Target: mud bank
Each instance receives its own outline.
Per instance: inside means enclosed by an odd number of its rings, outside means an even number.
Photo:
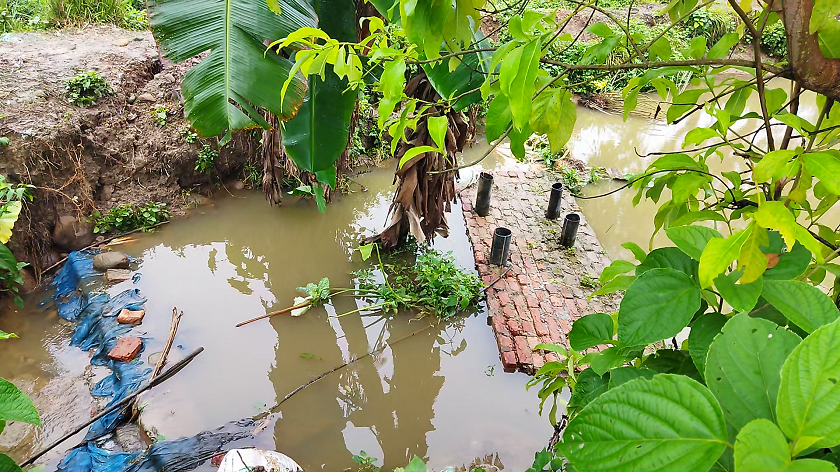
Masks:
[[[174,216],[218,189],[216,184],[238,173],[257,149],[250,133],[239,134],[227,147],[220,149],[214,170],[209,176],[195,172],[195,160],[204,143],[216,149],[216,139],[187,143],[183,133],[187,128],[181,105],[180,80],[196,60],[169,66],[161,62],[151,33],[124,30],[111,26],[92,26],[81,29],[32,33],[7,34],[0,36],[0,135],[9,138],[9,147],[0,147],[0,174],[8,175],[9,180],[35,184],[34,201],[26,204],[9,245],[18,259],[29,262],[36,273],[56,261],[62,252],[80,247],[55,247],[52,234],[59,217],[70,215],[81,221],[95,210],[103,211],[122,203],[166,202]],[[96,70],[110,83],[113,93],[89,108],[80,108],[67,101],[64,82],[79,72]],[[158,105],[168,111],[165,125],[161,126],[152,119],[152,111]]]

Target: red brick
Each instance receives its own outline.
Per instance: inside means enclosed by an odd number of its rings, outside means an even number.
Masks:
[[[535,334],[534,324],[530,321],[524,320],[522,322],[521,320],[522,331],[524,334],[528,334],[531,335]]]
[[[516,319],[517,317],[517,311],[514,306],[513,304],[511,304],[503,306],[502,310],[505,317],[506,318],[512,319]]]
[[[545,290],[537,289],[536,288],[535,293],[537,298],[540,302],[544,301],[548,301],[549,297],[547,292]]]
[[[535,316],[537,317],[533,317],[533,321],[536,334],[540,336],[548,336],[550,333],[547,325],[542,320],[539,316]]]
[[[548,302],[542,301],[544,302],[540,302],[540,309],[545,313],[549,314],[553,314],[556,310],[550,302]]]
[[[579,316],[579,311],[574,299],[565,299],[565,305],[568,311],[569,315],[572,319],[577,319]]]
[[[537,269],[540,271],[545,271],[546,269],[546,264],[542,262],[538,262],[537,265]]]
[[[554,352],[549,352],[544,355],[546,362],[556,362],[559,360],[557,356]]]
[[[501,359],[503,367],[506,372],[511,372],[515,371],[517,364],[517,360],[516,355],[514,351],[510,351],[506,352],[501,352]]]
[[[145,314],[145,310],[134,310],[124,309],[117,315],[117,322],[121,324],[137,324],[141,323],[143,319]]]
[[[562,338],[557,320],[555,317],[548,316],[546,320],[548,326],[551,339],[555,342],[559,342]]]
[[[512,339],[508,336],[504,335],[498,335],[497,338],[497,342],[500,352],[507,352],[512,351],[514,347]]]
[[[513,279],[507,279],[505,283],[507,284],[508,289],[512,294],[515,293],[521,292],[522,289],[518,282]]]
[[[128,362],[135,358],[142,348],[142,342],[141,338],[131,337],[118,338],[116,345],[108,354],[108,357],[117,361]]]
[[[558,325],[560,329],[561,333],[563,333],[563,335],[567,335],[571,330],[572,328],[572,324],[570,321],[563,318],[558,318]]]
[[[489,286],[491,282],[495,279],[490,275],[485,275],[481,277],[483,282],[485,286]]]
[[[534,258],[534,259],[538,260],[542,259],[546,256],[545,255],[540,249],[536,248],[532,249],[532,254]]]
[[[584,299],[577,298],[575,301],[579,309],[579,313],[585,313],[587,310],[588,305],[586,300]]]
[[[502,306],[505,306],[511,303],[510,297],[507,293],[503,291],[499,291],[497,295],[497,297],[501,303]]]
[[[523,297],[519,297],[514,299],[514,304],[518,313],[519,313],[523,316],[529,316],[529,309]]]
[[[569,288],[564,284],[560,284],[560,290],[563,297],[564,298],[573,298],[573,295]]]
[[[533,366],[535,370],[538,370],[546,363],[541,355],[534,355],[533,360]]]
[[[565,304],[563,298],[555,295],[553,295],[548,298],[553,306],[562,308]]]
[[[498,299],[496,298],[488,298],[488,307],[491,314],[493,315],[497,314],[501,312],[501,305]]]
[[[531,308],[538,308],[539,306],[539,302],[537,298],[530,296],[526,295],[526,298],[527,306]]]
[[[524,336],[514,336],[514,343],[516,348],[517,356],[519,360],[520,364],[532,364],[532,355],[527,340]]]
[[[548,283],[550,284],[545,284],[544,288],[548,291],[549,294],[556,295],[558,292],[558,290],[557,287],[553,284]]]
[[[483,251],[479,250],[475,250],[474,253],[475,262],[478,263],[486,263],[486,257]]]
[[[497,337],[504,336],[508,333],[507,326],[505,322],[505,318],[502,316],[492,316],[491,319],[491,324],[495,333]]]
[[[507,325],[509,330],[512,335],[517,336],[518,336],[524,333],[520,327],[518,320],[514,319],[508,319],[507,321]]]
[[[520,285],[529,285],[530,281],[527,275],[525,274],[521,274],[516,277]]]

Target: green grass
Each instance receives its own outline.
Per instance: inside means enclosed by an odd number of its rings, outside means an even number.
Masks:
[[[13,32],[34,31],[72,26],[81,26],[87,24],[112,24],[131,30],[148,30],[148,21],[144,3],[136,0],[0,0],[0,32]]]

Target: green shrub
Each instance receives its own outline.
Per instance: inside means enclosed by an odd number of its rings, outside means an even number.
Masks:
[[[143,205],[127,204],[120,205],[111,209],[107,213],[103,214],[97,211],[93,213],[92,217],[95,233],[104,233],[113,231],[120,232],[124,232],[155,225],[169,219],[169,212],[166,204],[161,202],[150,202]]]
[[[125,17],[131,11],[135,10],[129,0],[47,0],[47,7],[49,22],[58,27],[96,23],[109,23],[122,26]]]
[[[761,45],[766,54],[779,59],[786,59],[788,50],[787,39],[784,27],[781,21],[777,21],[771,25],[766,26],[761,36]]]
[[[46,9],[43,0],[8,0],[4,1],[0,0],[0,33],[16,31],[30,31],[43,30],[48,24],[45,13]]]
[[[219,155],[219,151],[211,148],[209,145],[205,144],[199,152],[196,159],[195,167],[195,171],[207,175],[211,173],[214,168],[216,159]]]
[[[161,127],[164,127],[166,124],[169,111],[164,105],[159,104],[154,106],[150,112],[152,121]]]
[[[66,82],[65,86],[69,100],[76,105],[84,108],[96,103],[98,99],[111,93],[110,85],[97,71],[88,71],[77,75]]]
[[[712,9],[700,9],[693,12],[680,24],[680,28],[684,30],[690,38],[695,37],[705,37],[709,48],[713,45],[727,33],[735,30],[735,22],[733,17],[726,12]]]
[[[147,30],[149,29],[148,17],[145,9],[136,9],[132,7],[131,8],[127,8],[119,24],[123,28],[136,31]]]

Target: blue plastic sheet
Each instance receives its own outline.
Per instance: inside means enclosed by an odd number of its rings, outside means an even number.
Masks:
[[[128,289],[112,297],[107,294],[93,291],[95,279],[98,274],[93,268],[94,251],[71,252],[65,265],[53,282],[58,313],[65,320],[78,322],[70,343],[85,351],[93,351],[91,364],[109,367],[112,373],[98,382],[92,390],[92,395],[112,398],[108,405],[113,405],[138,389],[150,376],[152,368],[138,358],[130,362],[114,361],[106,356],[120,337],[130,333],[132,326],[119,324],[116,317],[122,309],[141,310],[146,301],[138,289]],[[191,470],[206,462],[227,443],[252,437],[253,420],[246,420],[230,423],[214,432],[204,432],[192,437],[154,443],[147,451],[136,453],[106,450],[96,444],[96,440],[113,432],[126,415],[127,411],[117,410],[93,423],[85,436],[86,442],[70,451],[58,466],[60,472],[154,472]]]

